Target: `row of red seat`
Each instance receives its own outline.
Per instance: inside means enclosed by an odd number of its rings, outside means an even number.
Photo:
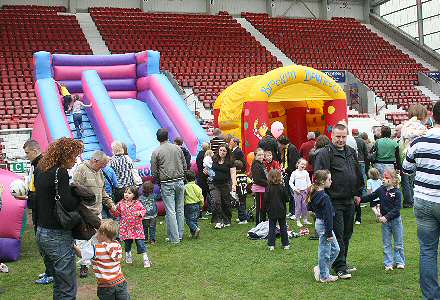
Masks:
[[[414,88],[414,84],[417,83],[417,73],[427,71],[420,64],[374,33],[354,19],[311,20],[305,19],[271,18],[265,14],[244,13],[243,16],[249,21],[270,40],[296,63],[315,66],[320,69],[326,69],[330,67],[334,69],[346,69],[353,73],[388,103],[397,104],[401,107],[406,108],[412,103],[420,102],[432,108],[432,102],[419,91]],[[397,79],[403,79],[397,83]]]
[[[90,9],[91,15],[110,50],[114,53],[123,53],[127,51],[139,51],[145,49],[155,49],[161,52],[161,67],[171,71],[183,87],[193,87],[193,91],[205,105],[210,107],[220,91],[237,80],[252,75],[260,74],[282,65],[227,13],[214,16],[203,15],[165,14],[136,12],[130,14],[114,9]]]
[[[56,8],[20,6],[13,8],[5,8],[0,11],[0,73],[1,77],[0,84],[0,129],[12,128],[10,129],[32,127],[35,116],[38,112],[37,101],[33,86],[33,52],[44,50],[53,53],[92,54],[90,48],[75,17],[76,16],[57,15],[57,12],[66,11]]]

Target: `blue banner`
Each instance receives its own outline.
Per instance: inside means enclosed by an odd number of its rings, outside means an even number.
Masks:
[[[434,72],[430,72],[429,71],[428,76],[438,82],[440,82],[440,71],[432,71]]]
[[[338,83],[345,83],[346,79],[346,72],[342,70],[324,70],[320,72],[322,72],[329,76],[333,79]]]

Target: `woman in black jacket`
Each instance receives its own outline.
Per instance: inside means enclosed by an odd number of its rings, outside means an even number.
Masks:
[[[255,199],[256,215],[255,219],[256,221],[256,225],[266,220],[266,212],[264,203],[263,198],[264,193],[268,184],[267,179],[267,172],[263,162],[264,158],[264,152],[262,148],[257,148],[254,152],[255,157],[251,169],[251,175],[253,180],[252,191],[254,193]]]
[[[278,222],[280,228],[280,232],[282,244],[285,250],[290,249],[287,231],[286,218],[286,202],[290,201],[286,189],[283,184],[283,179],[280,171],[276,169],[272,169],[268,175],[268,185],[264,197],[264,201],[268,216],[269,222],[268,245],[270,250],[274,250],[276,234],[276,223]]]
[[[54,276],[53,299],[75,299],[77,287],[76,282],[75,254],[73,248],[74,239],[70,230],[65,230],[60,223],[55,212],[56,180],[57,181],[59,200],[66,211],[72,211],[76,209],[78,205],[78,199],[72,196],[69,184],[69,176],[67,170],[73,167],[77,158],[83,151],[83,143],[70,138],[61,138],[49,146],[47,153],[43,157],[38,164],[39,171],[35,175],[35,204],[33,213],[36,214],[36,224],[37,228],[36,239],[38,245],[46,266]]]
[[[235,193],[236,189],[236,169],[231,159],[229,148],[226,144],[222,144],[218,149],[214,155],[212,169],[215,174],[211,183],[209,183],[209,188],[213,203],[213,212],[212,221],[216,224],[214,228],[219,229],[230,226],[232,214],[231,209],[231,191]]]

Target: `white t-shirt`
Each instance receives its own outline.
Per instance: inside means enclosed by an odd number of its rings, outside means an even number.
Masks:
[[[292,172],[289,182],[289,186],[293,189],[291,190],[299,190],[303,191],[310,187],[311,185],[309,174],[306,170],[301,171],[297,170],[296,170]]]
[[[367,182],[367,191],[369,191],[373,192],[377,189],[383,184],[381,179],[373,180],[375,179],[368,179]],[[377,201],[378,199],[379,198],[375,199],[372,201]]]

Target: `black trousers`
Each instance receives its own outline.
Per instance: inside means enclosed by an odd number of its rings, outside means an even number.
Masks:
[[[230,193],[231,191],[231,187],[229,183],[224,184],[209,184],[211,197],[212,195],[213,209],[212,222],[215,223],[231,224],[231,219],[232,215],[231,208],[231,197]]]
[[[355,217],[355,221],[362,222],[362,215],[361,206],[359,205],[357,206],[355,206],[355,213],[356,211]]]
[[[286,174],[284,177],[284,184],[289,197],[289,212],[291,215],[295,215],[295,201],[293,195],[293,193],[289,185],[290,175],[292,174]]]
[[[288,236],[287,232],[286,219],[284,216],[283,218],[277,219],[269,219],[269,225],[268,242],[268,246],[275,246],[276,234],[276,223],[278,222],[280,229],[280,231],[282,246],[288,246],[289,244]]]
[[[349,203],[349,204],[341,206],[335,205],[335,212],[333,228],[335,234],[340,248],[339,254],[333,264],[333,268],[336,272],[341,271],[346,271],[347,267],[347,261],[346,263],[348,253],[349,243],[353,232],[354,218],[354,213],[355,209],[354,202]]]
[[[264,221],[266,221],[266,211],[265,206],[263,202],[264,201],[263,198],[264,193],[255,192],[255,198],[256,216],[255,214],[256,225]]]

